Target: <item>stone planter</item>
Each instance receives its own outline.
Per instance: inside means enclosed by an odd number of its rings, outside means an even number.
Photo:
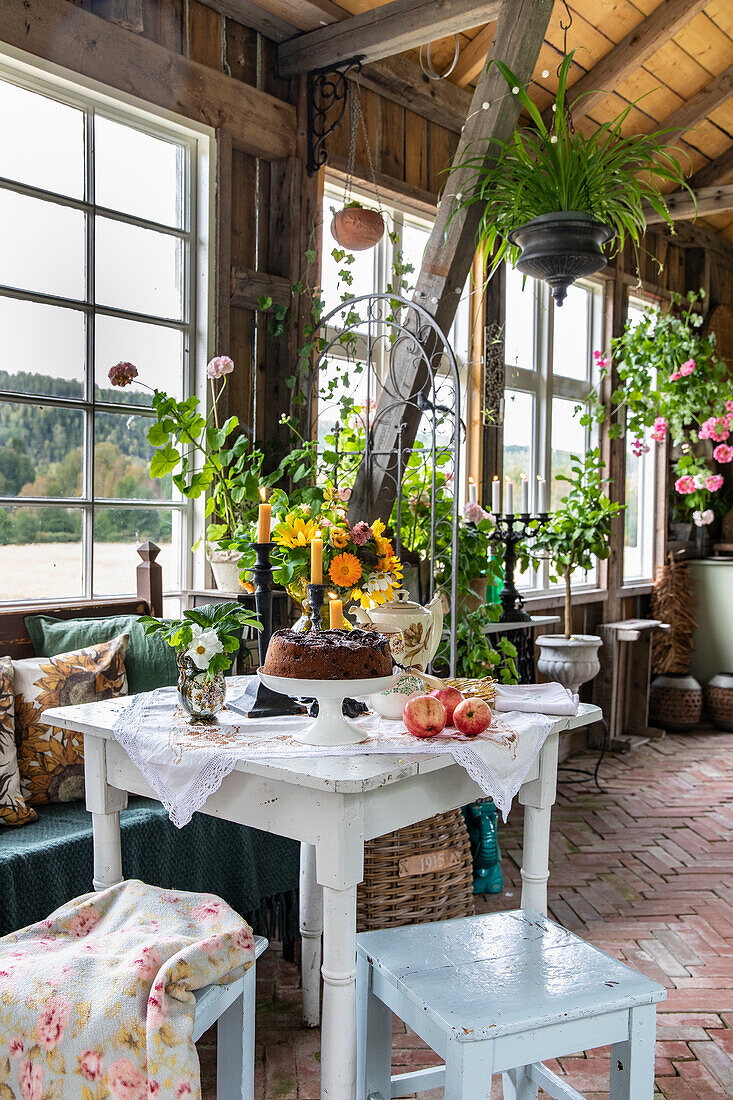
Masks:
[[[539,216],[508,234],[509,243],[519,246],[522,251],[516,266],[523,273],[546,281],[550,286],[556,305],[561,306],[567,294],[567,287],[576,280],[601,270],[607,264],[601,248],[614,237],[613,229],[582,211],[560,211]]]
[[[699,724],[702,713],[703,695],[701,685],[691,674],[666,673],[655,677],[651,684],[649,713],[652,720],[667,730],[678,731],[685,731],[693,729]]]
[[[207,557],[211,565],[214,581],[218,590],[231,593],[239,593],[241,586],[239,576],[241,554],[233,550],[222,550],[207,544]]]
[[[709,716],[716,727],[723,730],[733,731],[733,673],[719,673],[713,677],[705,687],[704,694],[705,705]]]
[[[537,665],[539,671],[550,681],[556,681],[576,694],[581,685],[593,679],[601,669],[597,651],[603,643],[601,637],[590,635],[573,635],[569,640],[562,635],[548,635],[538,636],[536,643],[540,650],[540,655]]]

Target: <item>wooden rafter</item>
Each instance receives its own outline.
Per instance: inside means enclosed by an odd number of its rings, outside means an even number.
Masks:
[[[686,191],[676,192],[665,196],[666,203],[675,221],[684,221],[733,211],[733,183],[699,189],[694,193],[695,199]],[[664,220],[657,212],[649,208],[646,212],[647,225],[661,224]]]
[[[662,0],[658,7],[636,27],[632,30],[569,89],[572,102],[579,96],[584,97],[578,102],[573,104],[573,116],[576,121],[585,117],[615,88],[625,80],[653,54],[703,9],[708,0]]]
[[[458,167],[466,153],[492,138],[509,139],[516,128],[520,106],[518,98],[504,94],[505,84],[497,68],[491,65],[479,78],[468,115],[458,143],[453,171],[449,176],[425,251],[414,294],[414,300],[429,310],[442,330],[449,331],[475,254],[476,237],[481,214],[480,203],[468,207],[451,219],[456,195],[470,187],[471,169]],[[378,403],[374,418],[373,448],[378,453],[391,456],[390,461],[381,461],[377,470],[367,471],[363,463],[359,469],[350,505],[350,516],[388,519],[395,498],[398,443],[411,447],[419,425],[420,414],[415,405],[395,406],[386,392]],[[515,72],[522,83],[530,79],[539,55],[552,11],[552,0],[503,0],[490,56],[503,59]],[[405,348],[405,354],[395,356],[395,368],[400,374],[400,391],[416,397],[426,388],[428,378],[420,356],[412,356]]]
[[[694,189],[702,188],[725,182],[733,176],[733,146],[696,173],[690,181],[690,186]]]
[[[240,23],[259,31],[274,42],[281,42],[305,31],[309,31],[344,18],[347,13],[330,0],[205,0],[206,5]]]
[[[469,112],[472,95],[467,91],[446,80],[434,81],[425,76],[419,65],[402,55],[364,66],[359,76],[361,86],[377,93],[381,96],[413,111],[423,117],[457,133],[463,125]]]
[[[663,139],[667,144],[674,143],[684,133],[694,128],[728,99],[733,93],[733,64],[724,71],[712,79],[661,123],[661,128],[672,131]]]
[[[278,53],[280,75],[286,77],[338,64],[356,56],[367,62],[376,61],[416,47],[428,41],[459,32],[495,19],[499,8],[500,0],[392,0],[392,2],[298,36],[280,45]]]
[[[495,32],[495,24],[486,24],[461,51],[455,67],[450,77],[451,82],[463,87],[471,84],[478,75],[485,63]]]

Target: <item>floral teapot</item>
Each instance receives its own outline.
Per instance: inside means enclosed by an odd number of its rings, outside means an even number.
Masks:
[[[360,625],[369,626],[379,630],[381,625],[401,629],[405,643],[404,664],[409,667],[417,667],[423,672],[435,655],[440,641],[443,622],[443,610],[441,598],[438,593],[426,607],[410,600],[408,591],[403,589],[396,592],[394,600],[367,611],[357,606],[352,609]]]

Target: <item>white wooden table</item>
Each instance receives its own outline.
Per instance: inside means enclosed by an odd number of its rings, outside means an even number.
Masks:
[[[314,757],[272,762],[263,761],[241,762],[203,806],[202,812],[301,841],[301,931],[303,938],[303,1004],[306,1023],[314,1027],[319,1021],[320,968],[324,980],[321,1049],[321,1095],[324,1100],[355,1100],[356,1048],[355,977],[356,888],[363,878],[365,841],[484,797],[480,788],[449,755],[431,755],[400,757],[390,756]],[[94,851],[94,889],[103,889],[123,879],[119,812],[127,806],[127,793],[157,797],[116,740],[111,731],[128,698],[46,710],[43,723],[81,732],[85,739],[86,804],[93,817]],[[576,718],[559,718],[519,793],[519,802],[525,806],[521,906],[546,913],[551,806],[555,801],[559,733],[600,720],[600,709],[582,703]]]

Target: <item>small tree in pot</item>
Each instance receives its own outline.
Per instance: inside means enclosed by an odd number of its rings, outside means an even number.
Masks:
[[[572,635],[572,578],[575,570],[590,570],[597,561],[609,557],[612,519],[622,512],[624,505],[611,502],[602,487],[606,480],[602,476],[604,465],[596,448],[582,458],[573,459],[571,476],[559,475],[569,486],[568,493],[561,499],[562,507],[551,514],[549,522],[539,528],[531,546],[531,556],[534,560],[550,558],[553,581],[563,581],[565,588],[565,629],[563,635],[544,635],[536,639],[542,653],[537,667],[544,674],[574,691],[583,683],[593,678],[599,670],[597,651],[602,643],[601,637],[590,635]]]

